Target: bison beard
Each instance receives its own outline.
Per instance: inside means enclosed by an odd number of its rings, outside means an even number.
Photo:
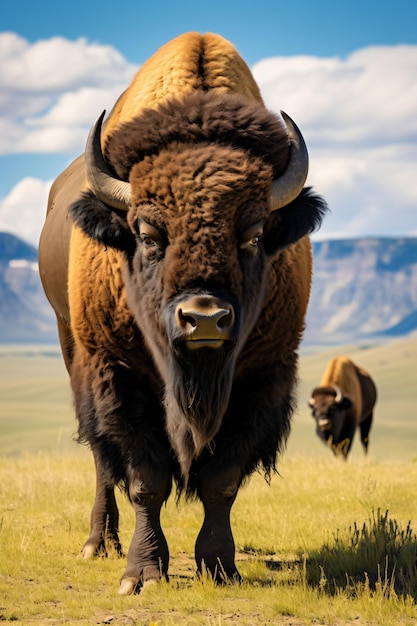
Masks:
[[[219,429],[228,405],[232,384],[235,358],[230,350],[223,348],[219,349],[205,348],[198,350],[189,350],[182,346],[173,350],[170,357],[169,378],[166,387],[165,400],[167,432],[172,446],[176,453],[183,475],[187,477],[192,462],[213,439]]]

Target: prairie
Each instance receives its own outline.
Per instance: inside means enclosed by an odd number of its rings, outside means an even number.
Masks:
[[[287,449],[269,486],[260,475],[255,475],[241,490],[231,513],[239,568],[244,580],[243,584],[216,588],[208,577],[195,578],[192,548],[203,518],[200,503],[176,503],[172,496],[162,511],[162,522],[171,551],[170,581],[148,588],[142,596],[118,597],[118,583],[126,562],[110,552],[108,557],[85,561],[78,556],[88,533],[90,509],[94,492],[94,470],[90,452],[72,441],[75,424],[66,374],[57,347],[1,347],[0,360],[0,620],[29,624],[133,624],[147,626],[183,625],[276,624],[299,626],[307,624],[384,626],[417,624],[417,510],[415,502],[417,483],[417,450],[416,391],[417,338],[409,338],[382,344],[305,350],[300,359],[299,403]],[[364,457],[358,438],[347,463],[336,460],[316,436],[307,405],[309,393],[319,381],[328,359],[343,352],[371,371],[380,392],[368,456]],[[126,551],[134,525],[132,510],[122,493],[117,494],[121,513],[120,533]]]

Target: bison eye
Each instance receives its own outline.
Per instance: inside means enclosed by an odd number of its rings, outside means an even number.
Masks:
[[[241,238],[240,249],[248,251],[252,253],[252,254],[256,252],[262,237],[263,230],[262,229],[262,224],[258,223],[245,230],[242,234]]]
[[[141,233],[140,238],[142,242],[146,248],[151,248],[156,246],[156,242],[148,235],[146,234],[142,234]]]
[[[139,238],[143,248],[144,252],[153,256],[153,254],[162,250],[164,246],[164,239],[163,235],[161,231],[155,227],[143,221],[141,221],[139,225]]]

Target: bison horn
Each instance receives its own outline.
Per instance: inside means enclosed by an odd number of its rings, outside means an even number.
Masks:
[[[300,194],[306,180],[308,171],[308,152],[303,138],[300,131],[294,122],[285,112],[281,111],[281,114],[286,125],[288,134],[290,141],[290,156],[287,168],[281,177],[273,181],[271,191],[271,210],[274,211],[279,209],[288,204]]]
[[[95,195],[104,202],[114,208],[127,211],[129,206],[130,198],[130,184],[117,178],[112,175],[109,166],[106,162],[103,155],[101,145],[101,129],[105,111],[103,111],[91,129],[88,137],[85,152],[85,164],[88,184]]]
[[[338,386],[334,385],[333,386],[333,387],[335,391],[335,403],[340,403],[343,398],[343,395],[341,390]]]
[[[113,176],[104,158],[101,147],[101,128],[105,110],[97,119],[90,132],[87,141],[85,153],[86,170],[88,184],[95,195],[101,200],[114,208],[128,210],[130,199],[130,184]],[[288,165],[283,175],[279,178],[273,181],[271,191],[271,210],[274,211],[288,204],[299,195],[304,185],[308,171],[308,154],[306,146],[300,131],[291,118],[282,111],[282,116],[286,125],[290,141],[291,151]]]

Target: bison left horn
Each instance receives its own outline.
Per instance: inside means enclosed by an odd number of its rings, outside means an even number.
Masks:
[[[336,385],[333,385],[333,386],[335,393],[335,403],[337,404],[341,402],[343,398],[343,394],[341,389]]]
[[[271,191],[271,211],[277,210],[287,205],[299,195],[302,190],[308,174],[308,152],[303,138],[300,131],[294,122],[285,112],[281,111],[282,117],[286,125],[290,143],[290,155],[288,164],[286,169],[282,176],[273,181]]]
[[[103,111],[91,129],[87,140],[85,152],[85,164],[88,184],[95,195],[102,201],[116,209],[127,210],[129,206],[130,198],[130,184],[115,177],[112,173],[108,164],[105,160],[102,152],[101,143],[101,129],[105,111]]]

